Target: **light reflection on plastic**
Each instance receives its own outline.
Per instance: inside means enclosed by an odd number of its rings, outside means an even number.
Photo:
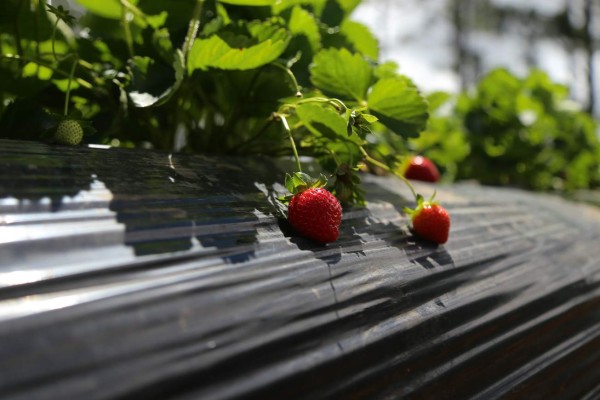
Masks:
[[[28,271],[24,270],[22,271],[15,271],[0,273],[0,286],[10,286],[23,284],[35,282],[48,278],[52,275],[46,271],[36,270],[32,270]]]

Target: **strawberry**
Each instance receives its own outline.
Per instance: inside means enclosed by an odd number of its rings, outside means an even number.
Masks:
[[[422,197],[418,197],[418,205],[415,210],[407,209],[406,211],[411,215],[411,219],[414,231],[417,235],[423,238],[439,244],[443,244],[447,242],[450,228],[450,216],[446,209],[438,203],[433,201],[433,197],[428,201],[423,201]]]
[[[83,137],[84,132],[82,126],[78,121],[70,119],[64,119],[58,126],[54,135],[54,139],[57,143],[65,145],[76,145],[80,143]]]
[[[339,235],[339,227],[341,223],[342,213],[342,207],[336,197],[326,189],[322,187],[325,183],[324,179],[314,180],[307,175],[302,173],[297,173],[286,178],[286,185],[293,194],[289,202],[288,211],[288,220],[291,226],[300,234],[316,242],[323,243],[328,243],[336,241]]]
[[[416,156],[411,158],[404,172],[404,176],[408,179],[424,181],[429,182],[437,182],[440,177],[439,172],[437,168],[433,162],[427,158],[422,156]]]

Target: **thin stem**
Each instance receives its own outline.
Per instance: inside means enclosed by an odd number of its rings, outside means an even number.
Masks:
[[[70,72],[69,79],[67,84],[67,88],[65,101],[64,108],[64,116],[67,116],[68,114],[69,105],[71,88],[71,83],[73,79],[77,65],[78,65],[78,61],[79,60],[75,59],[72,65]]]
[[[309,98],[301,100],[294,104],[315,103],[327,103],[333,106],[334,108],[343,110],[344,112],[348,110],[347,106],[340,100],[335,98],[315,97],[311,97],[313,98]]]
[[[56,20],[53,26],[52,37],[51,36],[52,46],[52,53],[56,61],[59,61],[58,57],[55,50],[55,43],[57,27],[60,20],[59,18],[56,18]]]
[[[391,170],[389,166],[371,157],[362,146],[359,146],[360,150],[367,161],[383,169],[388,172],[392,173],[398,177],[407,185],[416,201],[418,201],[418,195],[409,180],[401,174]]]
[[[183,59],[185,63],[188,54],[191,49],[193,42],[197,35],[200,25],[200,20],[203,7],[204,3],[204,0],[197,0],[191,19],[188,26],[188,30],[185,38],[182,50],[183,52]]]
[[[13,25],[14,31],[15,41],[17,53],[20,56],[24,54],[21,42],[21,38],[19,26],[19,18],[15,18],[14,21],[14,27]],[[23,1],[24,0],[19,0],[17,4],[16,11],[16,15],[19,15],[22,7]]]
[[[148,22],[148,17],[138,8],[130,2],[127,0],[120,0],[120,4],[135,15],[136,16],[141,18],[146,22]]]
[[[276,62],[270,64],[285,71],[292,81],[296,90],[296,95],[300,97],[302,95],[300,91],[300,87],[295,76],[291,70],[285,66],[280,64]]]
[[[128,15],[129,11],[124,3],[122,1],[120,2],[121,8],[121,21],[123,28],[125,39],[130,57],[133,57],[134,55],[133,39],[128,19]]]
[[[93,64],[90,63],[84,60],[80,59],[78,59],[78,64],[85,68],[92,71],[95,71],[94,68]]]
[[[278,116],[281,120],[284,127],[288,135],[292,148],[293,152],[297,165],[298,172],[302,172],[301,164],[299,158],[299,157],[295,143],[289,125],[285,116],[283,115],[278,115]]]

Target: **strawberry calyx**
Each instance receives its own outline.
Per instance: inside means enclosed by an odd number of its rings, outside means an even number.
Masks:
[[[429,207],[436,205],[439,205],[439,202],[433,200],[437,194],[435,190],[431,197],[426,201],[421,194],[417,194],[416,197],[417,206],[413,209],[408,207],[404,207],[404,211],[410,216],[411,220],[414,220],[421,212],[424,208]]]
[[[301,193],[309,189],[314,188],[318,188],[323,187],[327,184],[328,180],[326,176],[321,173],[318,178],[314,178],[307,174],[302,172],[296,172],[292,174],[286,174],[285,181],[285,187],[291,194],[286,196],[280,197],[279,200],[286,204],[290,201],[293,196]]]
[[[429,200],[424,200],[422,196],[417,196],[417,207],[414,209],[405,209],[410,216],[412,224],[412,231],[418,236],[422,238],[438,244],[443,244],[447,242],[450,229],[450,216],[446,209],[434,200],[435,192]]]

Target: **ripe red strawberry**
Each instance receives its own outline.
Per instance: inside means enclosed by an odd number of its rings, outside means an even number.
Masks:
[[[292,227],[301,234],[306,237],[320,243],[328,243],[336,241],[339,235],[339,227],[341,223],[342,209],[340,204],[336,197],[323,187],[313,187],[300,192],[292,197],[288,207],[288,220]]]
[[[421,237],[439,244],[443,244],[447,242],[450,228],[450,216],[446,209],[436,202],[425,201],[420,203],[416,209],[410,213],[414,231]]]
[[[440,177],[439,171],[433,162],[427,158],[422,156],[416,156],[411,158],[409,163],[404,172],[404,176],[408,179],[424,181],[429,182],[437,182]]]

